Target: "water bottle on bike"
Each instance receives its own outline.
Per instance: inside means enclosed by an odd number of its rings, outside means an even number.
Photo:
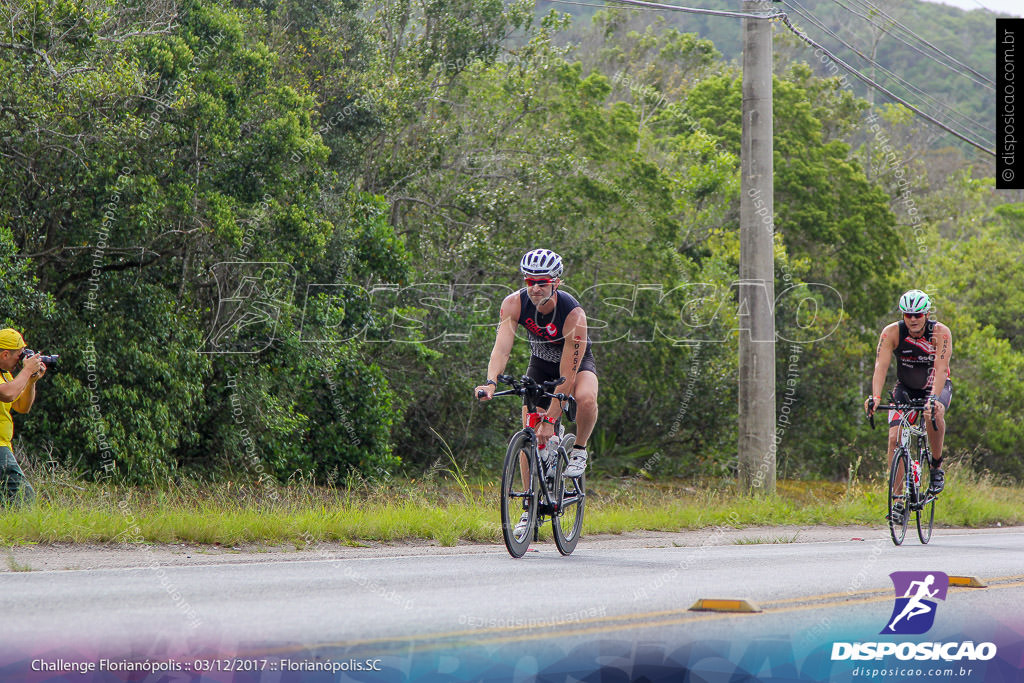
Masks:
[[[542,455],[545,459],[546,464],[553,466],[556,462],[557,455],[557,451],[565,432],[565,426],[559,421],[557,433],[550,437],[545,444],[539,446]]]
[[[557,462],[557,450],[561,442],[561,438],[564,434],[564,426],[559,422],[558,429],[558,433],[549,438],[547,442],[538,446],[539,456],[543,461],[545,469],[548,473],[548,484],[553,486],[554,473]]]

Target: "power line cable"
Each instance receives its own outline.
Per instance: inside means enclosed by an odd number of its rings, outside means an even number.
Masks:
[[[977,83],[976,76],[983,81],[979,84],[994,90],[994,83],[991,78],[956,59],[910,29],[896,19],[866,0],[850,0],[851,3],[858,6],[862,12],[847,6],[838,0],[832,0],[832,2],[847,11],[863,19],[869,24],[902,43],[916,52],[953,72]],[[948,63],[908,41],[908,38],[919,42],[932,50],[949,59],[953,64]],[[888,23],[872,19],[873,13],[888,18]],[[907,36],[902,35],[895,28],[901,29]],[[961,66],[965,71],[957,68],[954,64]]]
[[[794,0],[786,0],[786,4],[798,14],[837,40],[857,55],[868,64],[876,67],[911,91],[926,99],[932,104],[947,110],[953,115],[962,120],[957,123],[971,125],[987,133],[992,132],[987,125],[977,121],[964,114],[907,81],[878,62],[867,56],[862,51],[851,45],[829,28],[820,20],[815,17],[805,8]]]
[[[964,114],[907,81],[866,55],[860,50],[848,43],[841,37],[829,28],[809,10],[794,0],[784,0],[786,4],[796,13],[828,34],[857,55],[868,64],[876,67],[911,91],[927,100],[930,104],[948,110],[949,114],[959,119],[958,124],[976,128],[972,131],[975,135],[983,131],[986,135],[992,132],[987,125],[977,121]]]
[[[813,40],[802,31],[793,25],[787,16],[783,14],[781,21],[798,37],[813,47],[820,50],[826,55],[866,84],[882,92],[925,119],[965,142],[995,157],[995,151],[985,147],[980,143],[955,130],[947,125],[896,95],[881,85],[866,76],[818,43]]]
[[[989,83],[995,86],[995,82],[989,77],[977,71],[970,66],[961,62],[919,35],[896,19],[874,4],[869,0],[851,0],[866,5],[918,40],[937,52],[968,71]]]
[[[778,10],[774,10],[762,13],[750,13],[715,10],[700,8],[695,8],[642,1],[644,0],[605,0],[609,2],[644,7],[650,7],[670,11],[737,18],[745,18],[768,19],[781,18],[785,14]]]
[[[878,28],[909,47],[923,56],[960,75],[982,86],[994,91],[994,82],[986,76],[980,74],[969,67],[964,66],[968,71],[979,76],[984,81],[979,81],[971,76],[956,68],[943,62],[933,55],[910,43],[898,34],[875,22],[868,16],[848,7],[838,0],[832,0],[833,3],[853,14],[862,18],[870,24]],[[944,55],[945,53],[906,29],[914,37]]]
[[[607,9],[607,5],[603,2],[599,4],[581,2],[577,2],[572,0],[545,0],[548,2],[554,4],[559,4],[579,6],[590,7],[601,9]],[[663,9],[653,8],[638,7],[636,11],[660,12],[664,11]]]
[[[642,7],[649,7],[672,11],[742,18],[779,19],[796,35],[806,43],[819,50],[866,84],[878,90],[903,105],[923,118],[963,141],[995,157],[995,151],[985,147],[980,143],[955,130],[892,92],[880,84],[871,79],[815,41],[792,24],[785,12],[777,11],[759,14],[728,12],[685,7],[649,2],[642,0],[607,0],[611,2]]]

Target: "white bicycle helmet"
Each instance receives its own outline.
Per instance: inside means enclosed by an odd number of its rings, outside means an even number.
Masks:
[[[547,249],[535,249],[523,255],[520,266],[520,270],[526,277],[539,277],[558,278],[563,273],[564,269],[562,258],[556,253]]]
[[[899,301],[899,308],[904,313],[927,313],[932,305],[929,296],[922,291],[914,289],[908,291],[902,295]]]

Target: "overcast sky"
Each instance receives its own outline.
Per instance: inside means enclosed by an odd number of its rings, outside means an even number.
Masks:
[[[1016,16],[1024,16],[1024,2],[1021,0],[926,0],[930,2],[936,2],[961,8],[966,10],[987,9],[1000,14],[1006,14]]]

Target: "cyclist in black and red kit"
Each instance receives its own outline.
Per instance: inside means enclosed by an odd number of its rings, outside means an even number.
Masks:
[[[931,307],[930,297],[920,290],[911,290],[902,295],[899,304],[904,320],[886,325],[880,336],[872,381],[872,394],[865,402],[865,408],[869,415],[874,413],[874,406],[880,405],[880,396],[893,354],[897,359],[897,382],[892,391],[893,403],[906,403],[911,399],[928,398],[925,416],[930,447],[932,451],[930,493],[937,494],[944,488],[944,474],[941,466],[946,412],[950,405],[953,388],[949,375],[949,365],[952,353],[952,336],[948,327],[927,317]],[[899,437],[899,423],[901,416],[897,411],[890,411],[888,454],[890,465]],[[930,426],[933,415],[937,429]],[[892,511],[899,515],[903,511]]]
[[[539,383],[565,376],[566,381],[557,388],[558,392],[574,395],[577,403],[576,426],[576,439],[563,477],[579,477],[585,470],[588,455],[586,445],[596,423],[598,386],[597,370],[587,330],[586,314],[574,297],[558,289],[564,268],[561,256],[547,249],[535,249],[523,256],[520,266],[527,286],[503,299],[500,310],[500,320],[487,371],[487,381],[474,389],[474,396],[483,391],[482,400],[490,400],[495,390],[497,376],[503,372],[507,363],[518,326],[526,328],[531,347],[531,358],[527,374]],[[545,398],[538,406],[546,412],[537,429],[537,436],[543,444],[555,433],[555,425],[562,413],[560,402]],[[526,425],[526,409],[524,405],[523,418]]]

